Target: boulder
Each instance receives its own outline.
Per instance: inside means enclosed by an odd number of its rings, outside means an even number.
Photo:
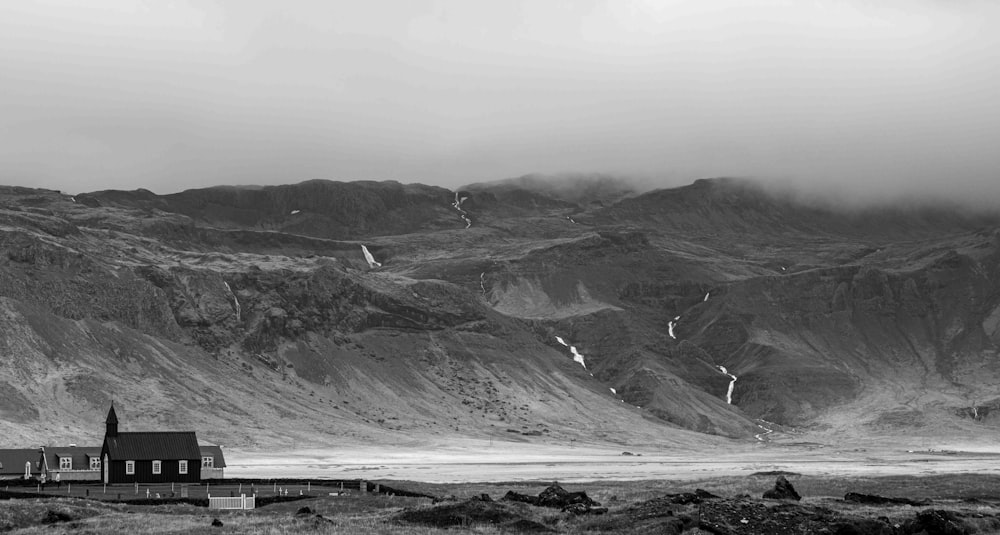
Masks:
[[[971,529],[959,516],[956,512],[947,510],[935,510],[929,509],[917,513],[915,522],[908,526],[910,529],[909,533],[924,533],[938,535],[967,535],[973,532]]]
[[[537,496],[531,496],[509,491],[502,499],[506,501],[512,501],[526,503],[537,506],[560,508],[575,504],[582,504],[588,507],[600,506],[601,504],[589,498],[585,492],[571,492],[567,491],[557,484],[553,484],[545,489]]]
[[[793,500],[797,501],[801,500],[801,496],[797,493],[791,483],[783,476],[778,476],[776,480],[774,488],[763,493],[763,498],[768,499],[789,500]]]
[[[695,493],[684,493],[668,495],[671,503],[681,505],[698,504],[707,499],[716,499],[721,498],[702,489],[696,489]]]
[[[608,512],[608,509],[604,507],[592,507],[589,505],[582,503],[574,503],[566,506],[562,508],[562,512],[568,512],[577,515],[591,514],[598,515],[604,514]]]
[[[542,491],[539,495],[539,505],[547,507],[563,507],[574,504],[583,504],[589,506],[599,506],[600,504],[589,498],[584,491],[572,492],[567,491],[557,484],[553,484]]]

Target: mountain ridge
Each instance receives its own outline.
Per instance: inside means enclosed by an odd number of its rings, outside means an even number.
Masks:
[[[213,441],[262,447],[279,443],[282,432],[306,445],[320,443],[339,432],[356,440],[401,441],[442,434],[544,441],[588,440],[693,447],[730,441],[799,440],[797,433],[862,438],[876,431],[890,437],[918,430],[987,439],[997,431],[990,386],[1000,338],[1000,216],[945,207],[831,210],[736,179],[700,180],[688,186],[638,194],[598,176],[580,204],[551,196],[565,184],[537,189],[541,177],[458,190],[394,183],[309,181],[296,185],[194,190],[162,196],[146,191],[65,195],[55,191],[0,187],[0,297],[6,314],[2,366],[20,381],[1,385],[11,409],[0,418],[5,436],[37,441],[49,435],[74,441],[99,419],[104,398],[88,392],[113,390],[162,425],[177,424],[186,416],[214,432]],[[360,247],[365,244],[382,267],[369,266]],[[74,364],[73,351],[86,353],[89,370]],[[191,407],[171,412],[169,404],[191,399]],[[130,380],[157,394],[146,401]],[[204,385],[198,396],[186,384]]]

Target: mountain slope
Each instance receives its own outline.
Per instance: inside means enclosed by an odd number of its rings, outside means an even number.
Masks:
[[[394,183],[317,181],[261,188],[210,188],[163,196],[143,191],[68,195],[24,188],[0,189],[0,307],[4,312],[0,365],[6,375],[0,433],[22,441],[56,438],[79,442],[96,433],[109,398],[150,427],[195,423],[211,441],[262,447],[282,443],[284,435],[303,445],[340,440],[400,442],[444,435],[547,441],[585,440],[698,447],[731,439],[750,441],[878,436],[891,439],[918,433],[989,440],[997,434],[996,362],[1000,331],[1000,217],[943,206],[873,207],[849,210],[820,205],[734,179],[700,180],[689,186],[640,194],[585,177],[575,198],[537,178],[448,189]],[[362,243],[381,266],[368,265]]]

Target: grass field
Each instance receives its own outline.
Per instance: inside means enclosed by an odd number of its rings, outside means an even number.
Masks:
[[[52,497],[0,500],[0,531],[18,534],[62,534],[134,533],[141,534],[222,533],[278,534],[283,533],[420,535],[450,533],[536,533],[538,525],[557,533],[634,533],[636,524],[621,524],[627,513],[638,505],[672,494],[702,489],[726,498],[747,494],[758,502],[762,492],[774,486],[774,474],[709,478],[696,481],[605,481],[564,485],[568,491],[584,491],[610,510],[603,516],[577,516],[554,509],[502,502],[502,508],[530,520],[533,527],[523,529],[464,518],[450,528],[400,522],[401,512],[436,508],[428,498],[391,497],[383,494],[355,492],[340,494],[339,485],[252,485],[259,497],[276,495],[287,488],[289,497],[302,492],[302,499],[265,505],[252,511],[222,511],[163,499],[163,506],[130,504],[126,496],[145,499],[145,486],[135,495],[134,487],[110,486],[106,495],[100,485],[81,485],[45,490]],[[945,509],[960,512],[972,533],[996,533],[1000,526],[1000,476],[963,474],[866,478],[817,477],[788,474],[788,478],[803,497],[801,506],[817,507],[860,518],[879,518],[900,526],[924,509]],[[389,481],[392,487],[439,496],[453,496],[452,504],[485,493],[497,501],[509,490],[534,496],[552,482],[545,481],[508,483],[440,484]],[[842,500],[846,491],[934,501],[926,507],[861,505]],[[247,488],[230,485],[189,486],[189,497],[237,494]],[[697,505],[670,512],[697,516]],[[152,495],[169,493],[169,486],[148,487]],[[709,533],[695,526],[684,533]],[[112,502],[121,490],[124,502]],[[309,514],[296,514],[304,507],[310,508]],[[216,518],[223,526],[211,525]]]

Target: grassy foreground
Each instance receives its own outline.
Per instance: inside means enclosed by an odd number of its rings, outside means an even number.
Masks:
[[[604,516],[576,515],[558,510],[503,502],[503,510],[521,515],[526,521],[502,525],[486,520],[451,520],[446,527],[408,523],[399,518],[404,511],[434,510],[430,499],[394,497],[357,493],[345,496],[313,495],[297,501],[270,504],[251,511],[220,511],[188,504],[140,505],[61,496],[42,498],[0,500],[0,531],[18,534],[79,534],[124,533],[146,534],[231,533],[270,534],[291,533],[358,534],[523,533],[536,533],[546,529],[556,533],[634,533],[638,524],[621,523],[630,511],[668,495],[702,489],[725,498],[748,494],[752,501],[771,502],[758,500],[763,492],[773,487],[775,475],[757,475],[681,482],[657,481],[604,482],[566,485],[567,490],[585,492],[610,510]],[[788,475],[806,506],[866,519],[885,518],[888,526],[902,526],[920,510],[943,509],[960,512],[970,533],[993,533],[1000,529],[1000,475],[951,474],[922,477],[892,477],[853,479]],[[453,496],[459,500],[487,494],[497,501],[509,490],[535,495],[552,482],[523,483],[430,484],[415,482],[388,482],[395,487],[437,496]],[[880,506],[856,504],[842,500],[847,491],[930,501],[927,506]],[[714,533],[694,525],[685,526],[684,534]],[[697,514],[697,507],[671,511],[669,515]],[[310,513],[297,513],[306,506]],[[222,526],[211,525],[216,518]]]

